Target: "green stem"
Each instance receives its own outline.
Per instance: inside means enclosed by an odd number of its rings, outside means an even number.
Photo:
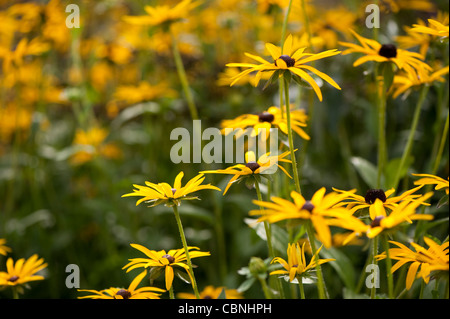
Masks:
[[[447,111],[447,116],[445,124],[440,143],[439,149],[435,158],[435,159],[431,174],[436,174],[438,169],[446,143],[448,133],[449,129],[449,114]]]
[[[171,31],[172,42],[172,46],[174,58],[178,74],[188,105],[190,112],[192,120],[197,120],[199,118],[196,106],[194,102],[189,84],[181,57],[176,39],[173,33]]]
[[[19,295],[17,287],[12,287],[13,299],[19,299]]]
[[[272,297],[269,289],[267,284],[265,280],[261,278],[258,278],[262,287],[264,294],[266,299],[272,299]]]
[[[195,295],[198,300],[200,297],[198,291],[196,282],[192,265],[190,257],[186,240],[181,220],[179,214],[178,209],[176,205],[174,205],[173,208],[178,227],[183,246],[185,252],[190,274],[192,279],[192,284]]]
[[[429,85],[423,85],[421,90],[420,95],[415,108],[413,119],[410,130],[406,145],[404,149],[402,157],[398,168],[396,174],[392,187],[397,188],[397,185],[400,179],[400,176],[406,161],[409,156],[411,152],[413,142],[415,134],[419,120],[422,107],[429,89]]]
[[[172,285],[169,290],[169,293],[170,299],[175,299],[174,295],[173,286],[174,285]]]
[[[375,257],[378,253],[378,236],[377,236],[372,239],[373,248],[372,246],[372,263],[373,265],[377,265],[377,261]],[[370,294],[371,299],[375,299],[376,297],[376,286],[377,285],[373,284],[371,290],[371,296]]]
[[[304,288],[302,280],[302,277],[301,276],[297,276],[298,284],[299,282],[299,287],[300,295],[301,299],[306,299],[305,296]]]
[[[378,102],[378,137],[378,161],[377,184],[377,188],[382,188],[382,185],[381,185],[384,168],[387,156],[386,143],[385,129],[386,121],[386,90],[384,82],[384,79],[380,80],[377,80]]]
[[[319,298],[322,299],[326,299],[327,295],[321,267],[319,263],[319,256],[315,254],[317,251],[315,243],[315,238],[313,226],[311,221],[308,221],[306,229],[310,244],[313,256],[316,256],[316,272],[318,283],[317,281]]]
[[[306,5],[305,0],[301,0],[301,3],[303,16],[305,27],[306,32],[308,36],[308,43],[311,49],[313,49],[312,42],[312,35],[310,27],[309,20],[306,10]]]
[[[289,96],[289,84],[288,80],[284,77],[285,84],[284,82],[285,96],[286,113],[287,117],[288,135],[289,146],[292,164],[294,179],[296,190],[299,194],[301,194],[301,190],[298,173],[297,166],[296,157],[294,151],[293,135],[291,125],[290,103]]]
[[[287,25],[288,18],[291,10],[292,0],[290,0],[289,3],[285,16],[283,22],[282,28],[281,45],[281,52],[283,55],[283,45],[285,40]]]
[[[393,275],[391,271],[392,267],[392,261],[390,257],[389,249],[389,245],[387,235],[382,235],[383,243],[386,254],[386,267],[388,286],[388,295],[391,300],[394,296]]]

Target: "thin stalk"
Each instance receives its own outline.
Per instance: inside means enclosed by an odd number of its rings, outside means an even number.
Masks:
[[[178,227],[183,246],[185,252],[190,274],[192,279],[192,284],[195,295],[198,300],[200,298],[198,290],[191,261],[185,236],[181,220],[179,214],[178,209],[176,205],[174,205],[173,208]]]
[[[187,102],[190,112],[192,120],[197,120],[199,118],[196,106],[194,102],[189,84],[181,57],[176,39],[173,33],[171,31],[172,43],[172,48],[175,62],[178,74]]]
[[[284,86],[285,92],[285,96],[286,114],[288,130],[288,136],[289,146],[292,164],[294,179],[296,190],[299,194],[301,194],[301,190],[298,173],[296,158],[294,151],[293,135],[291,125],[291,117],[289,104],[289,84],[288,80],[284,77],[285,84],[284,82],[285,88]]]
[[[292,0],[290,0],[288,5],[287,9],[283,22],[282,28],[281,45],[281,52],[283,55],[282,49],[283,51],[283,46],[286,34],[287,24],[288,18],[291,10]]]
[[[302,299],[306,299],[305,296],[304,288],[302,280],[302,278],[303,277],[299,276],[297,278],[299,284],[300,298]]]
[[[378,253],[378,236],[377,236],[372,239],[373,248],[372,246],[372,263],[373,265],[377,265],[377,261],[375,257]],[[376,286],[377,285],[373,284],[371,289],[371,293],[370,295],[371,299],[375,299],[376,297]]]
[[[275,253],[273,248],[272,237],[271,229],[270,225],[267,221],[263,221],[266,234],[268,247],[269,255],[271,259],[275,258]],[[262,196],[259,185],[259,183],[255,178],[255,190],[256,188],[257,197],[259,201],[263,201]],[[277,289],[280,295],[280,298],[284,299],[284,293],[280,279],[278,279],[277,281],[276,279],[277,285]],[[261,210],[264,207],[260,207]]]
[[[377,188],[382,188],[381,183],[387,156],[386,143],[385,129],[386,123],[386,90],[384,82],[384,78],[383,80],[378,80],[378,103],[377,107],[378,117],[378,160],[377,183]]]
[[[389,245],[387,235],[383,234],[385,235],[382,235],[383,243],[386,254],[386,267],[388,287],[388,298],[393,299],[394,294],[393,275],[391,271],[392,267],[392,261],[390,257],[389,249]]]
[[[306,229],[310,244],[313,256],[316,255],[316,266],[317,282],[319,298],[322,299],[326,299],[327,295],[321,267],[319,263],[319,256],[315,254],[317,251],[315,243],[315,238],[313,226],[311,221],[308,221]]]
[[[173,286],[174,285],[172,285],[169,290],[169,293],[170,299],[175,299],[174,295]]]
[[[417,127],[419,120],[422,107],[429,89],[429,85],[423,85],[420,94],[419,98],[417,102],[408,138],[402,156],[392,187],[397,188],[397,185],[400,179],[401,172],[405,163],[411,152],[414,138]]]
[[[448,133],[449,129],[449,112],[447,112],[447,116],[443,132],[441,138],[440,144],[433,166],[431,174],[436,174],[438,169],[446,143]]]
[[[266,282],[264,279],[258,277],[258,281],[259,280],[261,285],[266,299],[272,299],[272,297],[270,291]]]

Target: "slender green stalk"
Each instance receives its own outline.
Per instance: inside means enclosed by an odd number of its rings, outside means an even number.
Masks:
[[[283,55],[283,45],[285,40],[287,25],[288,18],[290,13],[292,4],[292,0],[290,0],[288,5],[287,9],[283,22],[282,28],[281,43],[281,52]]]
[[[13,299],[19,299],[19,295],[17,287],[12,287]]]
[[[306,10],[306,5],[305,0],[301,0],[302,14],[303,12],[304,25],[306,32],[308,36],[308,43],[311,48],[313,48],[312,41],[312,35],[308,16]]]
[[[447,112],[447,115],[445,124],[441,138],[441,139],[438,151],[436,156],[434,162],[431,174],[436,174],[438,169],[446,143],[448,133],[449,129],[449,112]]]
[[[319,256],[317,255],[316,254],[317,250],[315,243],[315,238],[313,226],[311,221],[308,221],[306,229],[310,244],[313,256],[316,255],[316,265],[315,269],[316,267],[317,282],[319,298],[322,299],[326,299],[327,297],[326,289],[320,264],[319,265],[318,259],[319,261]]]
[[[294,179],[295,184],[296,188],[296,191],[301,194],[301,190],[298,173],[296,158],[294,151],[293,135],[291,125],[291,117],[289,103],[289,83],[287,79],[285,78],[284,88],[285,90],[285,96],[286,114],[288,130],[288,136],[289,146],[292,164]]]
[[[271,296],[270,290],[265,280],[261,278],[258,277],[258,279],[261,285],[266,299],[272,299],[272,294]]]
[[[422,107],[429,89],[429,85],[423,85],[420,94],[419,98],[417,102],[409,134],[401,159],[392,187],[397,188],[397,185],[400,179],[400,176],[406,161],[410,154],[412,149],[412,145],[419,120]]]
[[[169,293],[170,299],[175,299],[174,295],[173,286],[174,285],[172,285],[169,290]]]
[[[380,80],[377,80],[378,102],[377,108],[378,116],[378,160],[377,183],[377,188],[382,188],[381,184],[386,160],[387,156],[386,139],[385,133],[386,117],[386,90],[384,82],[384,79]]]
[[[390,257],[389,249],[389,245],[387,235],[383,234],[385,235],[382,235],[383,243],[386,254],[386,271],[388,286],[388,295],[390,299],[393,299],[394,294],[393,275],[391,271],[392,267],[392,261]]]
[[[372,263],[373,265],[377,265],[377,261],[375,257],[378,253],[378,236],[377,236],[372,239]],[[374,284],[371,289],[371,293],[370,295],[371,299],[375,299],[376,297],[376,285]]]
[[[305,295],[304,288],[302,280],[302,277],[301,276],[297,276],[297,278],[299,285],[300,297],[301,299],[305,299]]]
[[[198,290],[191,261],[185,236],[181,220],[179,214],[178,209],[176,205],[174,205],[173,208],[178,227],[183,246],[185,252],[190,274],[192,279],[192,285],[196,298],[198,299],[200,298]]]
[[[192,119],[195,120],[199,119],[197,110],[191,91],[184,67],[178,47],[176,39],[173,33],[171,33],[172,39],[172,48],[175,62],[178,74],[187,102],[190,112]]]

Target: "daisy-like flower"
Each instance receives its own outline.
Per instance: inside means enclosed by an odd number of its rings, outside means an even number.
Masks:
[[[253,129],[251,136],[253,137],[258,135],[261,130],[265,130],[266,134],[261,136],[270,137],[270,128],[276,128],[281,130],[284,134],[288,134],[287,118],[282,115],[281,109],[275,106],[271,106],[267,110],[257,114],[243,114],[234,119],[228,120],[223,120],[221,123],[222,131],[224,134],[228,133],[227,129],[232,128],[233,130],[238,129],[242,129],[242,134],[245,129],[249,128]],[[303,129],[303,128],[307,126],[306,122],[308,117],[303,110],[296,110],[291,108],[290,112],[291,116],[291,129],[295,132],[302,138],[306,140],[310,140],[310,138]],[[239,133],[235,137],[239,137]]]
[[[298,76],[300,80],[306,81],[314,90],[321,102],[322,100],[322,94],[319,86],[311,75],[307,71],[311,72],[330,84],[334,87],[340,90],[339,86],[331,77],[311,66],[306,64],[307,63],[339,54],[340,52],[335,49],[326,51],[316,54],[308,53],[304,53],[305,47],[297,49],[293,47],[293,39],[291,34],[286,39],[282,48],[274,45],[270,43],[266,43],[266,48],[274,61],[270,62],[256,55],[245,53],[246,56],[260,63],[261,64],[243,63],[229,63],[225,65],[228,67],[234,67],[247,68],[247,70],[243,71],[234,77],[231,86],[238,82],[241,78],[253,72],[257,72],[255,83],[258,84],[264,72],[271,72],[275,78],[281,77],[286,71],[291,73],[294,77]]]
[[[377,41],[360,36],[355,31],[351,30],[352,33],[360,43],[361,45],[345,42],[338,42],[342,45],[349,48],[342,52],[342,55],[346,55],[352,53],[361,53],[365,55],[358,58],[353,64],[354,68],[369,61],[382,62],[391,62],[395,64],[397,68],[409,73],[416,75],[422,75],[426,70],[430,71],[432,70],[430,66],[423,62],[424,57],[421,54],[397,48],[395,44],[381,44]]]
[[[163,203],[167,206],[171,207],[180,205],[182,200],[189,200],[198,199],[198,197],[188,195],[200,190],[209,189],[221,191],[220,189],[209,184],[205,185],[201,185],[205,178],[203,174],[199,174],[193,178],[183,187],[181,183],[184,174],[182,171],[176,176],[173,187],[167,183],[161,183],[155,184],[147,181],[144,183],[148,186],[144,186],[133,184],[136,189],[131,193],[122,195],[122,197],[137,196],[141,196],[143,197],[136,202],[136,206],[143,202],[151,203],[150,207],[152,207]]]
[[[445,82],[444,76],[449,73],[449,65],[438,70],[431,72],[425,71],[419,78],[409,73],[395,75],[393,81],[392,87],[393,91],[393,98],[397,98],[400,94],[408,94],[413,88],[422,86],[423,85],[430,85],[434,82]]]
[[[406,278],[406,290],[410,289],[415,279],[421,277],[428,285],[432,273],[446,272],[448,278],[449,266],[449,242],[447,241],[440,245],[428,237],[423,238],[429,248],[427,249],[413,242],[411,244],[415,251],[412,250],[403,244],[395,241],[388,241],[400,248],[389,248],[389,257],[394,260],[399,260],[391,269],[392,274],[393,273],[405,264],[410,263]],[[386,252],[381,253],[375,257],[379,260],[386,259]]]
[[[78,299],[160,299],[160,294],[166,291],[160,288],[152,287],[146,287],[136,288],[147,274],[147,270],[145,270],[134,278],[127,289],[121,288],[111,287],[111,288],[98,291],[94,290],[78,289],[79,292],[87,292],[92,294],[89,295],[78,297]]]
[[[240,293],[235,289],[227,289],[223,287],[215,287],[211,285],[207,285],[200,293],[200,299],[219,299],[220,295],[224,292],[226,300],[227,299],[243,299],[243,297],[241,293]],[[178,293],[177,296],[180,299],[196,299],[195,295],[190,293]]]
[[[305,251],[305,244],[304,242],[301,248],[298,242],[293,244],[288,244],[287,253],[288,260],[287,261],[280,257],[275,257],[270,263],[280,263],[284,269],[272,271],[269,275],[279,275],[288,276],[291,283],[296,277],[299,281],[301,277],[311,277],[311,271],[315,270],[317,263],[320,265],[335,260],[331,258],[327,259],[318,259],[318,255],[323,246],[320,247],[312,257],[308,265],[306,264]]]
[[[186,263],[187,258],[184,249],[169,250],[168,253],[164,250],[157,251],[151,250],[139,244],[131,244],[131,246],[145,254],[149,258],[131,258],[129,263],[123,267],[128,272],[134,269],[144,267],[156,268],[156,271],[165,270],[165,281],[166,289],[169,290],[172,286],[174,275],[174,271],[179,271],[174,267],[180,267],[186,270],[192,282],[192,278],[189,271],[189,267]],[[190,258],[194,258],[206,256],[210,256],[210,252],[200,252],[198,247],[188,247]]]
[[[271,197],[271,202],[259,201],[253,201],[254,204],[259,205],[262,209],[254,210],[250,211],[249,215],[262,215],[258,218],[258,222],[263,221],[267,221],[271,223],[275,223],[284,220],[310,220],[317,234],[317,238],[323,243],[326,248],[332,247],[332,239],[331,232],[329,228],[329,222],[331,219],[340,218],[351,214],[347,210],[341,207],[335,207],[346,195],[335,192],[326,193],[325,187],[321,187],[312,197],[311,200],[307,200],[301,195],[293,190],[290,195],[294,202],[278,197]]]
[[[284,158],[291,153],[288,150],[280,155],[270,155],[270,151],[257,159],[253,151],[249,151],[245,153],[245,160],[246,164],[238,164],[224,169],[203,171],[199,173],[227,174],[234,175],[230,180],[227,185],[223,194],[224,196],[230,187],[234,182],[241,181],[241,177],[243,178],[251,176],[258,176],[267,177],[267,175],[272,174],[279,167],[288,177],[292,178],[289,174],[283,167],[278,164],[278,162],[282,162],[291,163],[291,161]]]
[[[145,12],[146,10],[147,15],[141,16],[126,16],[123,18],[125,22],[132,24],[138,25],[153,26],[162,26],[165,30],[172,24],[180,21],[188,17],[192,10],[199,6],[202,1],[183,0],[173,7],[166,5],[162,5],[153,7],[148,5],[144,7]]]
[[[447,25],[444,24],[436,20],[432,19],[428,19],[428,23],[429,23],[428,27],[423,25],[414,24],[412,29],[410,30],[412,31],[422,33],[429,34],[444,38],[448,38],[449,36],[449,29],[448,20],[446,21]]]
[[[6,239],[0,238],[0,254],[6,256],[7,254],[7,253],[11,252],[11,248],[5,245],[6,241]]]
[[[379,216],[387,216],[388,211],[394,209],[401,201],[413,201],[418,199],[423,195],[413,194],[423,186],[419,186],[405,192],[398,196],[391,196],[396,192],[393,188],[385,192],[381,189],[368,189],[364,197],[356,194],[352,191],[346,191],[333,188],[333,190],[339,193],[346,194],[345,198],[336,206],[346,206],[350,211],[352,215],[357,211],[365,208],[369,208],[369,215],[372,220]],[[425,203],[423,204],[427,205],[429,204]]]
[[[362,220],[352,215],[347,215],[337,219],[333,219],[329,221],[330,225],[331,225],[354,231],[345,239],[344,245],[358,236],[366,235],[369,238],[373,238],[377,236],[382,232],[391,230],[403,223],[407,222],[411,224],[413,220],[431,220],[435,217],[430,214],[416,214],[416,210],[418,206],[423,205],[426,200],[430,198],[434,193],[430,192],[412,201],[403,201],[394,207],[388,216],[378,215],[373,219],[372,219],[370,224],[367,224]],[[377,197],[376,202],[382,202]]]
[[[18,292],[23,293],[23,286],[29,282],[41,280],[46,279],[40,275],[36,275],[36,273],[43,269],[47,267],[47,263],[44,263],[44,258],[39,258],[37,254],[33,254],[29,259],[22,258],[18,260],[14,263],[13,258],[8,258],[6,265],[7,268],[5,273],[4,271],[0,272],[0,287],[16,287]]]
[[[414,176],[423,177],[413,183],[416,185],[436,185],[435,190],[445,190],[445,191],[448,196],[449,192],[449,178],[446,180],[438,176],[433,175],[429,174],[411,174]]]

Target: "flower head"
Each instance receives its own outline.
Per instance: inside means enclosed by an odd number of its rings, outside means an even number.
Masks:
[[[0,253],[1,255],[5,255],[6,256],[8,252],[11,252],[11,248],[6,246],[5,243],[6,243],[6,239],[0,238]]]
[[[286,38],[282,48],[274,45],[270,43],[266,43],[266,48],[269,52],[274,62],[270,62],[258,56],[247,53],[245,53],[246,56],[260,63],[261,64],[243,63],[230,63],[225,66],[230,67],[242,67],[247,69],[234,77],[230,87],[240,80],[240,78],[245,76],[252,72],[256,72],[256,86],[261,78],[263,72],[270,72],[281,77],[288,70],[294,77],[307,82],[314,90],[321,102],[322,100],[322,94],[319,86],[307,71],[311,72],[324,80],[336,88],[340,89],[339,85],[330,77],[311,66],[306,64],[307,63],[339,54],[340,52],[335,49],[326,51],[316,54],[304,53],[305,48],[294,48],[292,34]]]
[[[412,31],[422,33],[429,34],[444,38],[448,38],[449,36],[449,31],[448,18],[447,21],[447,25],[444,24],[436,20],[432,19],[428,19],[429,26],[428,27],[423,25],[414,24],[412,29],[410,30]]]
[[[284,220],[310,220],[316,231],[318,239],[323,243],[326,248],[330,247],[332,243],[332,239],[331,232],[329,228],[329,223],[331,219],[339,218],[350,214],[347,209],[340,207],[334,207],[346,196],[335,192],[331,192],[327,194],[324,186],[312,196],[311,200],[307,200],[300,194],[294,191],[290,192],[293,202],[279,197],[271,197],[271,202],[259,201],[253,201],[254,204],[258,205],[264,209],[250,211],[250,215],[261,215],[257,221],[267,221],[271,223],[275,223]]]
[[[167,183],[161,183],[155,184],[147,181],[144,183],[148,186],[144,186],[133,184],[136,189],[131,193],[122,195],[122,197],[137,196],[141,196],[143,197],[136,202],[136,206],[145,201],[151,203],[151,207],[164,203],[167,206],[180,205],[181,200],[189,200],[198,199],[198,197],[188,195],[197,191],[207,189],[211,189],[220,191],[220,189],[209,184],[205,185],[201,185],[205,178],[203,174],[198,175],[192,179],[183,187],[181,183],[184,173],[180,172],[176,177],[174,182],[173,187]]]
[[[344,55],[352,53],[362,53],[365,55],[358,58],[353,64],[354,68],[369,61],[382,62],[393,62],[397,67],[411,74],[417,75],[423,74],[426,70],[431,71],[431,67],[422,61],[424,58],[421,54],[397,48],[395,44],[387,43],[389,44],[381,44],[377,41],[360,36],[355,31],[350,30],[357,39],[361,45],[345,42],[340,42],[341,45],[349,47],[341,53]]]
[[[80,297],[78,299],[139,299],[159,299],[161,293],[165,292],[164,290],[159,288],[153,287],[146,287],[136,288],[147,274],[147,270],[145,270],[134,278],[127,289],[123,288],[119,288],[111,287],[111,288],[98,291],[94,290],[79,289],[78,292],[87,292],[93,294]]]
[[[415,251],[412,250],[403,244],[395,241],[388,241],[400,248],[389,248],[389,257],[394,260],[398,260],[396,264],[392,267],[391,272],[393,273],[405,264],[410,263],[406,278],[406,290],[410,289],[415,279],[420,277],[427,283],[429,282],[432,272],[446,272],[448,277],[449,265],[449,242],[447,241],[440,245],[428,237],[423,238],[429,248],[427,249],[413,242],[411,244]],[[381,260],[386,258],[386,252],[383,253],[376,256],[377,260]]]
[[[200,173],[204,173],[227,174],[234,175],[230,180],[227,185],[225,189],[224,196],[228,190],[233,183],[241,180],[241,177],[257,176],[261,176],[266,177],[265,175],[273,173],[279,167],[288,177],[292,178],[289,174],[278,162],[282,162],[291,163],[291,161],[284,158],[291,153],[289,151],[285,152],[280,155],[270,155],[270,151],[257,159],[253,151],[249,151],[245,153],[245,160],[246,164],[238,164],[224,169],[204,171]]]
[[[200,299],[219,299],[221,294],[224,293],[226,299],[242,299],[243,297],[241,293],[234,289],[227,289],[223,287],[215,287],[211,285],[207,285],[200,293]],[[190,293],[179,293],[178,292],[177,297],[181,299],[196,299],[195,295]]]
[[[19,292],[23,292],[22,286],[27,283],[33,281],[43,280],[45,278],[40,275],[36,275],[36,273],[43,269],[47,267],[47,263],[44,263],[44,259],[39,257],[35,254],[26,260],[22,258],[18,260],[14,263],[14,259],[10,258],[9,257],[6,263],[7,270],[0,272],[0,287],[6,287],[11,286],[19,288]]]
[[[168,253],[164,250],[157,251],[151,250],[141,245],[135,244],[131,244],[131,246],[145,254],[149,258],[131,258],[129,263],[123,267],[128,272],[134,269],[144,267],[156,268],[158,270],[165,270],[165,277],[166,289],[168,290],[172,287],[172,283],[174,278],[174,271],[178,271],[175,267],[180,267],[186,270],[190,278],[189,266],[186,263],[187,257],[184,249],[169,250]],[[210,252],[202,252],[196,247],[188,247],[190,259],[205,256],[210,256]]]
[[[270,263],[279,263],[283,266],[284,270],[276,270],[271,272],[270,275],[288,275],[290,283],[297,277],[305,277],[310,276],[310,272],[315,269],[316,265],[319,264],[319,265],[336,260],[334,259],[318,259],[318,255],[322,247],[320,247],[312,257],[308,265],[306,264],[305,251],[305,244],[304,242],[301,248],[298,242],[293,244],[288,244],[287,255],[288,259],[287,261],[280,257],[275,257]]]
[[[448,196],[449,192],[449,178],[446,180],[438,176],[433,175],[429,174],[411,174],[419,177],[423,177],[413,183],[416,185],[436,185],[435,190],[441,190],[441,189],[445,190],[445,191]]]

